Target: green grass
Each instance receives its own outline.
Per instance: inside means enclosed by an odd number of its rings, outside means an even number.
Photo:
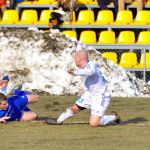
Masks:
[[[75,149],[82,150],[150,150],[150,99],[142,98],[112,98],[111,104],[107,112],[107,114],[114,110],[118,112],[122,119],[122,124],[115,126],[110,126],[94,128],[91,127],[87,124],[75,124],[75,122],[88,122],[88,118],[90,114],[90,110],[86,110],[80,113],[76,116],[65,121],[66,125],[46,125],[43,121],[35,122],[15,122],[7,124],[0,124],[0,136],[1,144],[0,149],[3,150],[77,150]],[[42,96],[39,102],[35,104],[31,105],[32,110],[38,112],[40,119],[44,121],[44,118],[54,118],[56,117],[69,106],[75,103],[76,97],[74,96]]]

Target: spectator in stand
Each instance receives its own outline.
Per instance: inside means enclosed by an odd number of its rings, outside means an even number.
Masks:
[[[1,17],[6,9],[6,4],[7,6],[6,1],[7,0],[0,0],[0,4],[1,12]]]
[[[9,8],[11,9],[15,9],[18,2],[19,3],[24,1],[26,0],[10,0],[10,4]]]
[[[135,1],[137,2],[137,12],[143,9],[143,3],[148,1],[146,0],[118,0],[118,4],[119,10],[120,11],[125,9],[125,4],[129,4]]]
[[[107,10],[108,9],[107,5],[109,5],[112,1],[113,3],[115,8],[116,14],[118,11],[118,0],[97,0],[98,4],[102,10]]]
[[[53,29],[60,29],[60,25],[64,22],[71,22],[73,19],[73,13],[75,2],[75,0],[58,0],[58,9],[51,13],[51,18],[49,20],[49,27]]]

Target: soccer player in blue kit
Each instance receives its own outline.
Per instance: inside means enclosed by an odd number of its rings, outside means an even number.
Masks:
[[[2,123],[14,121],[29,121],[34,120],[38,118],[38,115],[34,112],[33,112],[29,109],[27,105],[30,103],[34,103],[38,101],[38,95],[34,93],[26,91],[15,89],[13,89],[12,92],[14,95],[10,97],[7,98],[6,94],[5,96],[5,91],[4,93],[0,93],[0,122]],[[1,81],[2,84],[6,83],[5,84],[5,86],[7,86],[6,82]],[[2,86],[2,88],[7,88],[3,86]]]
[[[75,115],[77,113],[82,110],[89,108],[91,109],[91,114],[89,120],[89,122],[90,126],[95,127],[108,125],[112,124],[116,124],[120,123],[121,120],[117,113],[115,112],[110,115],[105,115],[106,109],[107,111],[109,104],[110,106],[110,94],[107,89],[108,85],[108,83],[101,71],[100,66],[96,62],[89,60],[89,56],[87,51],[85,50],[79,50],[75,52],[74,57],[75,63],[78,68],[77,70],[72,69],[68,69],[68,73],[78,76],[82,76],[84,80],[84,84],[85,88],[84,92],[80,98],[78,99],[74,105],[68,108],[61,114],[60,115],[56,121],[56,123],[50,119],[46,121],[49,124],[62,124],[64,120]]]

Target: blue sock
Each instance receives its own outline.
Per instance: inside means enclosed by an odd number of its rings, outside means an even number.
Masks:
[[[9,76],[7,75],[5,76],[3,76],[2,80],[6,80],[9,81]]]
[[[14,89],[13,92],[15,95],[21,96],[24,95],[28,95],[32,93],[28,91],[27,91]]]

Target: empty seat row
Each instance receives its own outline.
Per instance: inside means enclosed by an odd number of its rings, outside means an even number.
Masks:
[[[87,24],[94,25],[128,25],[126,24],[135,25],[149,25],[150,23],[150,18],[149,20],[150,12],[150,11],[146,10],[143,10],[138,12],[134,21],[133,20],[132,12],[129,10],[118,11],[117,17],[115,21],[114,20],[113,12],[110,10],[100,10],[98,13],[96,21],[95,20],[94,15],[94,11],[90,10],[81,10],[79,13],[77,20],[74,11],[73,17],[73,21],[68,24],[79,25],[83,25]],[[48,21],[50,17],[50,15],[53,10],[42,10],[41,15],[40,13],[40,17],[38,20],[38,15],[37,11],[32,9],[27,9],[29,10],[23,10],[22,14],[21,15],[21,19],[19,18],[19,14],[17,10],[6,10],[3,15],[0,24],[17,24],[18,22],[21,24],[48,24]]]
[[[118,62],[117,58],[117,54],[114,52],[104,52],[102,55],[104,58],[109,59],[109,60],[114,62],[114,63],[119,65],[125,68],[143,68],[146,61],[146,67],[146,68],[150,68],[150,53],[146,53],[146,55],[143,53],[141,56],[140,61],[138,64],[137,57],[136,53],[132,52],[126,52],[121,55],[120,62]],[[146,57],[146,60],[145,59]]]
[[[129,25],[127,24],[134,25],[145,25],[150,24],[150,20],[149,17],[150,15],[150,11],[148,10],[142,10],[137,12],[135,19],[133,19],[133,15],[131,10],[123,10],[118,12],[117,15],[116,19],[114,21],[114,16],[112,11],[110,10],[100,10],[98,13],[96,20],[95,20],[94,16],[94,12],[91,10],[81,10],[79,13],[77,20],[78,21],[72,22],[70,23],[73,24],[78,24],[76,25],[83,24],[100,25],[108,25],[106,24],[115,25]]]
[[[66,35],[72,38],[73,37],[85,43],[86,44],[97,44],[95,43],[102,44],[150,44],[150,31],[142,31],[139,33],[137,41],[135,39],[135,35],[133,31],[120,31],[118,38],[116,38],[115,33],[114,31],[108,31],[110,30],[102,31],[100,33],[98,38],[98,42],[96,36],[96,32],[90,30],[82,31],[78,39],[77,34],[75,31],[71,30],[65,30],[67,31],[63,31]]]
[[[48,21],[50,17],[50,15],[53,10],[43,10],[40,15],[40,19],[38,21],[38,15],[36,10],[24,10],[21,15],[21,19],[19,19],[19,14],[17,10],[6,10],[3,15],[2,17],[2,21],[1,19],[0,24],[48,24]]]
[[[57,4],[57,0],[44,0],[30,1],[31,0],[20,3],[22,4]],[[78,4],[97,4],[97,0],[76,0]],[[148,2],[144,2],[146,5],[146,3],[149,4],[150,2],[150,0],[146,1]],[[134,4],[136,4],[136,2],[131,3]]]

